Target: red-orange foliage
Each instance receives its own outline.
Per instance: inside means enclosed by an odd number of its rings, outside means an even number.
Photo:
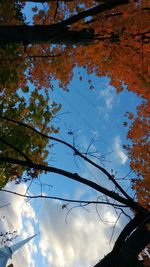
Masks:
[[[132,141],[132,145],[128,147],[128,152],[131,162],[130,160],[130,165],[131,167],[137,175],[137,179],[134,180],[133,187],[136,191],[137,197],[139,202],[144,206],[150,209],[149,205],[150,201],[150,93],[146,92],[146,98],[145,98],[143,103],[137,107],[137,115],[134,120],[133,120],[128,132],[128,138]],[[132,117],[129,118],[132,119]]]
[[[43,81],[48,88],[51,82],[50,76],[60,81],[60,86],[66,89],[68,84],[73,76],[73,70],[74,66],[82,67],[86,68],[88,73],[95,72],[97,76],[108,75],[111,79],[111,84],[117,88],[117,93],[121,92],[123,88],[123,84],[127,85],[128,90],[136,93],[144,99],[144,103],[137,108],[137,115],[134,120],[132,113],[128,114],[129,118],[132,122],[128,134],[128,138],[132,141],[132,145],[129,147],[128,151],[131,162],[131,168],[137,175],[137,179],[134,180],[133,187],[136,189],[138,201],[143,205],[147,207],[150,202],[150,168],[149,170],[150,162],[150,93],[149,89],[150,81],[150,69],[149,65],[150,55],[149,37],[150,39],[149,22],[150,17],[149,14],[150,2],[146,0],[141,1],[130,1],[130,3],[102,13],[93,18],[88,21],[83,20],[71,26],[71,29],[80,30],[85,27],[94,29],[96,39],[94,43],[87,46],[81,45],[75,47],[69,46],[63,46],[58,45],[52,48],[46,45],[42,47],[43,51],[39,46],[32,47],[30,53],[40,54],[39,53],[61,54],[61,57],[51,58],[49,62],[45,59],[44,62],[44,72],[40,68],[41,61],[34,61],[32,72],[33,82],[37,81],[37,75]],[[78,5],[73,1],[60,6],[55,17],[55,23],[64,19],[67,11],[71,15],[84,9],[93,6],[95,2],[91,0],[87,1],[79,0]],[[54,2],[48,4],[49,8],[47,12],[41,11],[34,16],[34,20],[35,24],[47,24],[54,23],[54,16],[56,7]]]
[[[117,87],[119,93],[122,89],[122,83],[124,83],[128,86],[129,90],[134,90],[143,95],[143,93],[150,83],[149,76],[149,70],[148,66],[149,58],[149,8],[150,4],[145,0],[140,2],[132,1],[128,4],[120,6],[111,10],[106,11],[94,17],[89,21],[82,20],[79,22],[74,24],[70,27],[71,29],[80,30],[84,28],[92,28],[95,33],[95,42],[91,45],[86,46],[80,45],[72,47],[73,46],[63,46],[59,45],[51,47],[49,45],[39,46],[31,46],[29,53],[38,54],[54,55],[61,54],[61,56],[49,59],[33,60],[32,64],[31,76],[36,83],[39,78],[48,88],[51,81],[50,76],[60,81],[60,85],[65,88],[73,76],[73,69],[75,65],[87,68],[88,74],[94,71],[98,76],[107,75],[111,76],[111,83]],[[68,12],[71,17],[71,15],[90,7],[92,7],[96,1],[90,0],[86,1],[81,0],[77,3],[73,1],[60,4],[55,20],[56,23],[64,19]],[[54,16],[56,8],[55,2],[51,2],[48,4],[49,8],[45,11],[39,11],[34,17],[34,24],[49,24],[54,23]],[[44,61],[44,72],[40,68],[40,64]]]

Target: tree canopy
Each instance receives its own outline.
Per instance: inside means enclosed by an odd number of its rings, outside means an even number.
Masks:
[[[149,211],[150,193],[149,170],[150,157],[149,145],[150,119],[149,66],[149,40],[150,36],[149,21],[150,2],[146,0],[141,1],[129,0],[114,0],[102,1],[96,0],[60,1],[16,1],[7,0],[0,2],[0,82],[1,86],[0,93],[0,122],[1,126],[0,135],[0,183],[3,188],[9,180],[20,179],[25,171],[29,177],[36,178],[39,172],[54,172],[89,186],[111,198],[116,201],[114,206],[121,205],[126,206],[134,211],[135,216],[119,236],[111,253],[95,266],[110,266],[122,263],[122,267],[140,266],[137,257],[139,253],[149,242],[149,230],[147,226],[149,222]],[[68,85],[74,77],[75,69],[81,67],[86,69],[87,74],[93,73],[99,77],[106,75],[110,78],[111,83],[119,94],[125,88],[143,98],[143,103],[137,107],[137,115],[127,112],[127,120],[124,125],[129,125],[128,138],[130,142],[124,145],[130,158],[130,165],[135,174],[135,178],[132,182],[132,187],[136,192],[137,198],[136,202],[130,197],[107,170],[98,165],[94,166],[105,174],[118,190],[119,194],[97,184],[75,173],[49,166],[47,159],[52,144],[48,141],[52,140],[63,144],[73,150],[74,154],[80,157],[94,165],[95,163],[85,156],[74,146],[51,135],[58,133],[59,129],[54,125],[53,120],[61,108],[60,104],[51,99],[51,90],[57,90],[54,86],[57,82],[59,88],[68,91]],[[23,12],[24,6],[29,2],[35,3],[32,9],[33,14],[32,21],[29,26],[28,20]],[[129,254],[129,248],[133,251],[127,262],[121,263]],[[94,90],[94,84],[89,79],[89,89]],[[142,236],[144,236],[143,242],[138,242]],[[81,74],[80,80],[84,79]]]
[[[47,4],[43,10],[42,6],[33,6],[33,27],[27,24],[23,12],[23,8],[26,2],[10,1],[1,1],[1,19],[0,28],[6,35],[0,35],[1,50],[0,73],[2,97],[3,100],[1,104],[6,116],[12,118],[15,108],[18,102],[21,113],[15,116],[22,119],[21,114],[25,117],[31,120],[36,117],[36,123],[48,131],[45,127],[53,113],[57,112],[61,107],[52,101],[52,112],[50,111],[49,102],[49,87],[53,90],[54,80],[59,81],[59,87],[66,90],[68,83],[73,79],[75,67],[84,67],[89,75],[92,71],[98,76],[108,75],[111,79],[111,83],[115,86],[118,93],[126,86],[130,91],[134,92],[143,98],[144,103],[137,108],[137,116],[134,120],[132,114],[128,114],[129,119],[133,119],[128,135],[128,137],[134,145],[126,147],[131,159],[131,167],[138,175],[138,183],[135,178],[135,187],[144,182],[147,188],[143,189],[146,194],[145,200],[149,204],[148,181],[149,175],[148,171],[149,159],[149,83],[149,69],[148,65],[149,59],[149,2],[144,0],[140,2],[134,1],[106,1],[108,2],[90,0],[86,1],[57,1],[44,1]],[[25,105],[25,99],[18,89],[27,95],[29,88],[29,83],[33,85],[34,89],[28,95],[30,99],[30,105]],[[6,112],[5,107],[9,102],[13,111],[10,116]],[[38,28],[40,35],[40,40],[35,40]],[[14,102],[8,100],[10,94],[13,95]],[[93,89],[92,81],[89,80],[89,88]],[[16,39],[17,30],[20,35],[20,40]],[[28,31],[33,40],[28,40]],[[6,38],[11,36],[10,42]],[[145,146],[148,150],[145,154]],[[43,1],[37,1],[43,4]],[[9,33],[12,29],[12,35]],[[141,157],[143,163],[141,166]],[[41,106],[41,110],[37,107]]]

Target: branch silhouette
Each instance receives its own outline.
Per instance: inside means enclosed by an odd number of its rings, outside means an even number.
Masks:
[[[118,188],[121,193],[128,199],[131,201],[132,201],[132,199],[124,190],[114,178],[115,177],[111,174],[104,168],[94,162],[84,155],[76,148],[72,145],[65,141],[61,140],[61,139],[50,136],[47,135],[42,133],[36,129],[29,125],[19,121],[17,121],[13,119],[8,118],[0,115],[0,118],[11,122],[19,125],[23,127],[25,127],[33,131],[44,138],[54,141],[58,142],[68,147],[72,150],[73,150],[75,155],[80,157],[86,161],[106,175],[109,180],[114,184],[116,188]]]

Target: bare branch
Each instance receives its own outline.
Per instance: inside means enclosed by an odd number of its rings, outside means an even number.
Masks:
[[[109,173],[106,169],[97,164],[96,163],[85,156],[80,152],[72,145],[68,143],[65,141],[61,140],[61,139],[50,136],[47,135],[42,133],[29,125],[25,124],[26,123],[15,121],[17,120],[10,119],[6,117],[2,116],[0,116],[0,118],[11,122],[30,129],[38,134],[44,138],[58,142],[68,147],[74,151],[75,155],[76,155],[82,158],[89,163],[98,169],[105,174],[108,178],[108,179],[112,181],[112,182],[128,200],[132,201],[132,199],[124,190],[118,183],[114,178],[114,176]]]
[[[112,240],[116,226],[121,216],[122,212],[121,211],[117,218],[113,226],[112,231],[110,238],[109,243],[110,244]]]
[[[5,189],[0,189],[1,192],[4,192],[19,196],[24,198],[31,199],[35,199],[39,198],[44,199],[50,199],[63,201],[65,202],[76,203],[88,205],[93,204],[103,204],[112,206],[116,208],[128,208],[128,206],[124,205],[116,204],[109,202],[109,203],[106,201],[89,200],[79,200],[63,198],[55,196],[51,196],[41,195],[43,194],[39,195],[33,195],[35,196],[31,195],[23,194],[13,191]]]
[[[56,173],[62,176],[64,176],[70,179],[86,185],[107,196],[119,202],[128,206],[137,211],[143,210],[145,209],[136,202],[132,199],[130,200],[125,198],[121,196],[117,193],[113,191],[111,191],[99,185],[92,181],[82,177],[75,173],[70,172],[63,169],[61,169],[54,167],[49,166],[21,160],[12,158],[10,157],[0,156],[0,161],[4,162],[8,162],[13,164],[17,164],[23,166],[24,166],[38,170],[49,172]]]
[[[9,203],[1,206],[0,207],[1,208],[3,208],[8,206],[12,204]]]
[[[85,210],[85,206],[89,205],[89,203],[80,203],[80,205],[78,205],[74,206],[69,209],[66,210],[68,210],[66,215],[65,219],[66,225],[67,223],[67,219],[71,211],[76,208],[84,208]],[[87,208],[86,211],[88,211]]]

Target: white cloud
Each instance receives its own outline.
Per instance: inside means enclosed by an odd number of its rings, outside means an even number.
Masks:
[[[113,87],[109,85],[109,86],[105,88],[107,89],[101,90],[99,92],[99,96],[104,98],[106,106],[108,109],[112,109],[113,105],[116,100],[116,95],[114,91],[114,88]]]
[[[116,136],[114,142],[114,150],[116,154],[119,158],[122,164],[125,165],[126,161],[127,163],[128,158],[124,151],[123,151],[120,137],[118,136]]]
[[[92,266],[107,253],[110,249],[109,243],[110,233],[110,225],[106,226],[100,221],[98,216],[94,208],[89,208],[89,213],[82,208],[77,208],[72,210],[67,218],[67,225],[65,219],[66,213],[64,209],[63,211],[60,204],[58,201],[52,202],[44,201],[42,213],[43,219],[40,224],[41,240],[39,246],[43,257],[47,257],[47,266],[55,267],[59,266],[64,267],[70,266],[68,267],[87,267]],[[107,210],[109,209],[102,206],[99,209],[102,216],[106,220],[115,221],[116,217],[112,210]]]
[[[0,192],[0,200],[1,206],[9,203],[11,204],[6,207],[1,209],[1,214],[6,218],[0,221],[0,231],[6,232],[7,231],[11,231],[11,232],[15,230],[18,231],[17,235],[21,236],[19,240],[18,237],[13,243],[19,242],[21,240],[32,234],[33,234],[34,230],[32,224],[32,220],[36,220],[35,212],[34,211],[30,204],[28,202],[28,210],[25,204],[24,203],[25,200],[22,198],[8,193]],[[21,248],[19,252],[13,255],[13,257],[9,262],[13,263],[15,267],[35,267],[35,262],[32,256],[34,251],[36,250],[35,248],[34,241],[29,241],[31,242]],[[9,183],[5,189],[16,191],[19,190],[20,193],[24,193],[26,190],[26,185],[21,185],[15,186]]]

